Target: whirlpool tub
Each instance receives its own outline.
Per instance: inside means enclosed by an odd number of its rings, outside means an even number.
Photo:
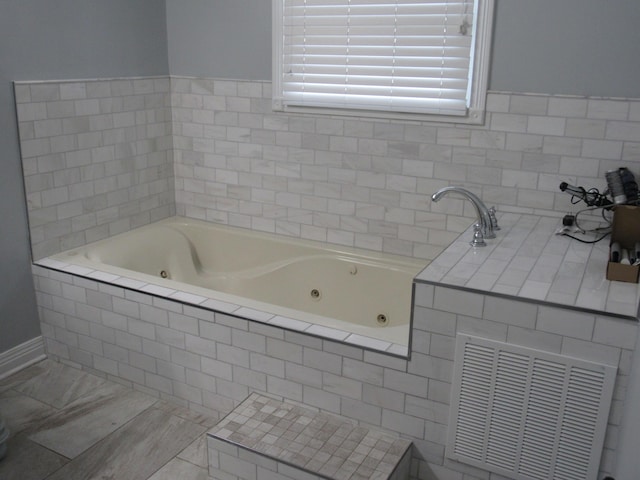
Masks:
[[[383,347],[387,345],[406,347],[409,339],[413,279],[425,265],[425,261],[361,250],[330,246],[323,243],[299,240],[178,217],[174,217],[50,257],[36,263],[72,273],[233,315],[304,331],[308,333],[367,346],[367,339]]]

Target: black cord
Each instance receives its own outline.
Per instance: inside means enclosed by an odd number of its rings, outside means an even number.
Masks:
[[[579,190],[581,194],[572,194],[571,203],[575,205],[581,201],[583,201],[590,207],[604,207],[609,206],[613,203],[607,199],[606,194],[601,194],[598,189],[594,187],[586,190],[582,187],[572,187],[575,189]],[[561,190],[563,185],[567,184],[561,184]]]
[[[605,217],[605,212],[610,210],[610,206],[593,206],[588,208],[580,210],[575,214],[574,220],[574,224],[577,229],[583,234],[600,232],[604,230],[609,229],[609,231],[605,233],[601,237],[594,240],[585,240],[569,234],[567,233],[562,233],[562,235],[586,244],[594,244],[601,241],[605,238],[610,235],[611,221]],[[603,218],[610,226],[604,227],[598,227],[590,230],[586,230],[579,226],[578,220],[579,214],[590,211],[598,210],[599,209]]]
[[[605,228],[610,228],[612,221],[605,217],[605,211],[609,211],[609,206],[595,206],[597,207],[592,207],[584,209],[579,211],[575,214],[574,221],[576,228],[582,233],[597,232],[603,230],[603,227],[601,227],[589,230],[586,230],[579,226],[578,220],[579,214],[589,211],[593,211],[599,209],[601,210],[601,214],[603,218],[609,225],[609,227],[604,227]]]
[[[602,240],[608,236],[609,236],[611,232],[607,232],[606,234],[595,240],[590,241],[584,240],[574,236],[564,233],[562,235],[586,244],[594,244]]]

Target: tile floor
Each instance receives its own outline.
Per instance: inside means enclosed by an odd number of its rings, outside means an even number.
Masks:
[[[0,412],[11,435],[7,443],[7,455],[0,463],[0,480],[52,480],[109,479],[144,480],[209,480],[207,467],[206,432],[217,423],[217,419],[206,417],[80,370],[52,361],[46,360],[0,381]]]

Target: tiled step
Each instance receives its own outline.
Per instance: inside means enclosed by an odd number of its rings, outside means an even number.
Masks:
[[[296,405],[280,402],[254,392],[208,433],[209,475],[218,480],[309,480],[321,479],[342,480],[403,480],[408,478],[409,472],[411,442],[380,431],[355,425],[349,420]]]

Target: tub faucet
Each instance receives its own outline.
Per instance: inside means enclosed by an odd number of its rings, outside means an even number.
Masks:
[[[432,195],[432,201],[437,202],[445,195],[450,192],[462,195],[472,203],[476,211],[478,218],[477,226],[474,230],[474,239],[471,245],[478,246],[484,246],[483,238],[491,239],[496,237],[495,230],[498,230],[499,228],[495,219],[495,210],[492,212],[487,208],[480,198],[468,190],[458,186],[448,186],[440,189]]]

